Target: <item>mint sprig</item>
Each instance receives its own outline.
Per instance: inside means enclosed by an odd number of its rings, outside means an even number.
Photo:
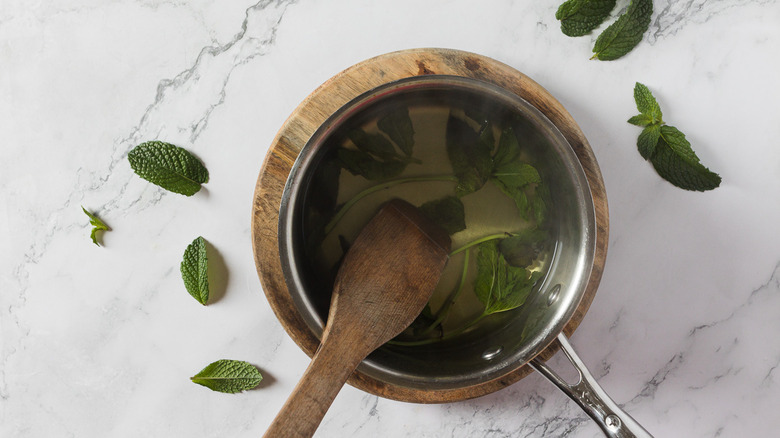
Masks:
[[[82,211],[90,218],[90,223],[93,227],[91,231],[90,236],[92,240],[95,245],[100,246],[100,245],[97,239],[97,231],[109,231],[111,230],[102,220],[92,213],[88,212],[82,205]]]
[[[205,306],[209,297],[208,268],[208,262],[205,238],[198,236],[186,249],[180,267],[182,277],[185,287],[189,294],[195,298],[200,303]]]
[[[207,366],[193,377],[191,377],[191,381],[198,384],[219,392],[228,393],[236,393],[254,388],[259,385],[263,378],[259,370],[253,365],[243,361],[222,359],[212,363]]]
[[[131,167],[140,177],[167,190],[180,194],[191,196],[199,191],[202,185],[209,181],[209,174],[202,162],[185,149],[171,144],[159,141],[150,141],[138,145],[129,152],[128,157]]]
[[[595,42],[593,50],[594,54],[591,59],[608,60],[614,60],[623,56],[632,50],[642,39],[643,35],[648,29],[653,10],[653,5],[652,0],[632,0],[624,14],[620,16],[617,20],[601,33]]]
[[[560,5],[555,15],[556,19],[561,20],[561,30],[565,35],[573,37],[586,35],[599,26],[609,15],[616,5],[616,0],[569,0]]]
[[[700,163],[700,161],[682,132],[676,128],[667,124],[663,121],[660,107],[649,89],[644,85],[637,82],[634,89],[634,98],[640,114],[630,118],[627,122],[644,128],[637,138],[637,146],[641,156],[646,160],[650,160],[659,175],[674,185],[687,190],[700,191],[712,190],[720,185],[721,177]]]

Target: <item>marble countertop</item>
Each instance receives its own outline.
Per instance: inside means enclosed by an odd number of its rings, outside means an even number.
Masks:
[[[773,0],[657,0],[649,32],[631,54],[614,62],[588,61],[595,36],[565,38],[554,16],[558,2],[441,0],[368,2],[357,0],[191,0],[66,0],[55,2],[2,0],[0,20],[0,437],[245,437],[262,435],[309,362],[281,327],[265,299],[255,268],[250,240],[250,213],[254,186],[265,154],[277,130],[299,102],[328,78],[352,64],[385,52],[418,47],[456,48],[489,56],[520,70],[544,86],[566,106],[589,139],[603,172],[610,205],[609,253],[599,292],[571,342],[608,393],[656,437],[773,436],[780,427],[780,236],[780,80],[780,2]],[[347,387],[340,393],[317,433],[322,437],[600,437],[595,424],[551,384],[534,374],[506,389],[478,399],[445,405],[416,405],[387,400]],[[683,129],[703,163],[723,176],[722,186],[705,194],[683,191],[662,180],[636,151],[637,128],[624,121],[636,113],[631,91],[636,80],[651,87],[668,122]],[[212,180],[191,199],[164,191],[134,176],[125,156],[134,145],[158,138],[190,149],[206,163]],[[258,389],[232,395],[213,392],[188,380],[205,365],[220,358],[245,360],[260,367],[266,378]],[[185,292],[178,269],[183,248],[200,234],[213,246],[212,261],[222,273],[212,280],[213,302],[204,308]],[[102,217],[114,230],[104,234],[102,248],[92,244],[82,205]],[[563,366],[560,354],[550,363]]]

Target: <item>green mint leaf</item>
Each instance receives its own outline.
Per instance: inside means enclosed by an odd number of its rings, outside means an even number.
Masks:
[[[521,188],[528,185],[541,182],[541,178],[537,170],[532,166],[521,160],[521,151],[517,137],[512,129],[508,128],[502,132],[496,152],[493,159],[494,167],[491,173],[491,177],[497,180],[502,184],[510,187]]]
[[[501,240],[499,244],[499,251],[504,257],[507,263],[512,266],[525,268],[532,264],[538,256],[547,240],[549,235],[546,231],[540,230],[535,228],[531,228],[522,231],[510,237]]]
[[[662,119],[662,112],[659,105],[654,97],[648,87],[643,84],[636,82],[634,90],[634,97],[637,108],[650,122],[645,124],[656,123],[664,123]],[[629,119],[629,123],[636,124],[630,121],[634,118]]]
[[[632,0],[625,13],[599,35],[595,43],[593,50],[594,54],[591,59],[597,59],[605,61],[618,59],[631,51],[642,39],[643,35],[648,28],[653,10],[652,0]]]
[[[407,157],[411,157],[413,150],[415,133],[409,113],[406,107],[394,110],[378,120],[377,125],[379,129],[390,137],[398,146]]]
[[[652,124],[645,127],[639,135],[637,141],[637,145],[640,155],[646,160],[650,159],[655,152],[656,146],[661,134],[661,125],[657,124]]]
[[[138,145],[129,152],[128,157],[131,167],[138,176],[167,190],[188,196],[192,195],[199,191],[202,184],[208,182],[209,175],[207,170],[200,160],[186,150],[177,146],[159,141],[150,141]]]
[[[627,120],[628,123],[638,126],[643,127],[655,123],[652,117],[648,116],[644,114],[641,114],[634,116]]]
[[[520,161],[521,149],[517,138],[512,128],[507,128],[501,133],[496,151],[493,157],[494,165],[493,175],[499,169],[504,168]]]
[[[441,323],[437,323],[435,315],[434,315],[429,302],[424,308],[420,315],[419,314],[406,331],[411,333],[414,337],[425,335],[431,331],[436,331],[439,337],[443,334]]]
[[[684,134],[672,126],[665,125],[660,127],[660,138],[656,147],[655,152],[651,159],[652,164],[660,176],[674,185],[683,189],[695,191],[706,191],[719,187],[722,178],[701,164],[690,144],[685,138]]]
[[[352,149],[339,148],[337,152],[337,156],[341,166],[354,175],[361,176],[369,180],[382,180],[396,176],[403,172],[406,167],[408,162],[391,159],[385,161],[381,161],[365,151]]]
[[[95,245],[100,246],[99,242],[98,242],[96,233],[99,231],[109,231],[111,230],[103,221],[93,214],[88,211],[82,206],[83,212],[89,217],[90,223],[93,227],[91,231],[90,236],[92,240]]]
[[[684,160],[692,164],[699,164],[699,159],[691,147],[684,134],[676,128],[672,126],[665,125],[660,127],[660,135],[668,146],[679,156]]]
[[[502,166],[496,169],[492,176],[500,185],[517,189],[523,188],[527,185],[541,182],[541,178],[536,168],[529,164],[520,162],[513,162]]]
[[[208,268],[208,263],[205,238],[199,236],[187,247],[184,253],[180,268],[181,273],[184,284],[189,294],[195,298],[201,305],[206,305],[209,297]]]
[[[447,196],[440,199],[427,202],[423,204],[419,207],[420,211],[434,222],[438,224],[451,235],[463,230],[466,228],[465,219],[465,212],[464,205],[458,197],[452,196]]]
[[[535,199],[529,199],[529,193],[532,193],[531,185],[541,183],[541,178],[537,170],[532,166],[522,161],[519,143],[513,130],[509,128],[502,132],[494,158],[494,166],[491,176],[491,180],[501,191],[514,200],[519,212],[523,218],[530,219],[534,210],[533,204]],[[536,201],[538,207],[540,201]]]
[[[254,388],[259,385],[263,378],[259,370],[253,365],[243,361],[231,360],[222,359],[212,363],[207,366],[197,374],[191,378],[191,381],[198,384],[219,392],[228,393],[236,393]]]
[[[474,192],[482,187],[489,178],[493,167],[491,155],[493,147],[487,140],[491,135],[486,128],[480,133],[471,128],[468,123],[450,114],[447,124],[446,133],[446,150],[455,175],[458,181],[455,191],[458,197]]]
[[[354,129],[347,135],[353,143],[354,143],[358,150],[368,153],[380,160],[393,160],[397,158],[397,154],[393,145],[387,138],[380,134],[370,134],[360,129]]]
[[[547,206],[550,199],[549,187],[543,183],[539,183],[535,189],[534,196],[532,197],[531,208],[535,222],[537,227],[541,227],[544,225],[547,215]]]
[[[485,307],[484,311],[485,315],[511,310],[523,305],[530,294],[534,286],[541,276],[540,272],[531,272],[523,268],[510,266],[499,251],[497,242],[493,240],[480,244],[477,259],[477,275],[475,281],[475,294]]]
[[[560,5],[555,15],[556,19],[561,20],[561,30],[565,35],[573,37],[586,35],[599,26],[609,15],[615,6],[617,0],[569,0]]]

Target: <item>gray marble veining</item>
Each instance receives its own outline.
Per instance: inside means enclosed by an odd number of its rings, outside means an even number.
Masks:
[[[68,0],[54,3],[7,0],[0,9],[0,388],[0,437],[257,436],[263,432],[309,362],[276,321],[257,281],[249,240],[249,213],[253,186],[269,143],[289,112],[328,77],[356,62],[395,49],[437,46],[469,50],[496,58],[533,77],[563,102],[587,135],[604,173],[610,205],[610,250],[600,291],[572,342],[607,392],[656,436],[772,436],[778,429],[780,344],[773,337],[780,329],[780,204],[780,151],[771,140],[780,137],[777,109],[780,42],[780,2],[773,0],[657,0],[649,32],[635,51],[617,62],[588,61],[595,35],[569,39],[560,33],[553,2],[494,1],[488,7],[463,0],[364,2],[357,0],[134,1]],[[478,399],[445,405],[408,405],[345,388],[324,420],[318,437],[600,437],[594,424],[550,384],[534,374],[506,389]],[[669,122],[682,129],[703,161],[723,176],[723,186],[709,193],[686,193],[662,181],[636,152],[637,129],[624,121],[636,112],[630,94],[636,80],[647,84],[658,98]],[[207,164],[212,180],[193,198],[171,194],[135,177],[126,160],[127,152],[138,143],[159,138],[189,148]],[[218,250],[225,268],[219,299],[205,308],[192,300],[181,285],[178,266],[184,246],[201,234]],[[260,367],[267,378],[259,389],[229,396],[208,391],[187,379],[208,363],[219,358],[244,359]],[[99,214],[112,228],[100,249],[92,244],[81,205]]]

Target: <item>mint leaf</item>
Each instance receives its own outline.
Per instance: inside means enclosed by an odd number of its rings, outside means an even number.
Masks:
[[[222,359],[212,363],[207,366],[197,374],[191,378],[191,381],[198,384],[219,392],[228,393],[236,393],[254,388],[259,385],[263,378],[259,370],[253,365],[243,361]]]
[[[461,200],[454,196],[447,196],[440,199],[427,202],[421,205],[419,209],[422,213],[440,226],[451,235],[463,230],[466,228],[465,219],[465,211],[464,206]]]
[[[520,158],[521,152],[518,140],[512,128],[508,128],[503,130],[499,138],[499,142],[494,155],[493,156],[494,166],[493,175],[500,169],[505,169],[515,163],[519,162]]]
[[[412,122],[408,112],[408,108],[402,107],[390,112],[385,116],[379,119],[377,123],[379,130],[387,134],[404,153],[406,156],[411,157],[413,150],[415,132],[413,128]]]
[[[530,228],[517,233],[513,236],[502,239],[499,244],[499,250],[509,265],[524,268],[532,264],[538,256],[549,236],[547,232],[534,228]]]
[[[555,15],[556,19],[561,20],[561,30],[565,35],[573,37],[586,35],[601,24],[609,15],[615,6],[617,0],[569,0],[560,5]]]
[[[186,150],[177,146],[159,141],[150,141],[138,145],[129,152],[128,157],[131,167],[138,176],[167,190],[188,196],[192,195],[199,191],[202,184],[208,182],[209,176],[207,169],[196,157]]]
[[[436,317],[433,312],[429,302],[408,328],[407,331],[410,331],[413,336],[423,336],[430,332],[435,330],[438,336],[443,336],[443,330],[440,322],[437,322]]]
[[[380,160],[376,158],[369,153],[361,150],[339,148],[337,152],[337,157],[341,166],[354,175],[361,176],[369,180],[382,180],[396,176],[403,172],[408,163],[396,159]]]
[[[534,209],[533,204],[535,200],[529,199],[530,185],[541,183],[541,177],[535,168],[521,160],[520,148],[517,138],[512,129],[508,128],[502,132],[496,152],[493,159],[494,167],[491,176],[491,181],[508,196],[513,199],[522,217],[529,219]]]
[[[510,266],[499,251],[497,242],[493,240],[480,244],[477,259],[477,275],[474,289],[478,299],[486,306],[483,312],[486,315],[510,310],[523,305],[542,274],[538,272],[531,272],[523,268]]]
[[[541,178],[536,168],[529,164],[521,162],[512,162],[504,165],[496,169],[492,176],[501,187],[506,187],[514,189],[520,189],[528,185],[541,182]]]
[[[636,81],[634,89],[634,97],[637,108],[644,117],[645,120],[649,119],[649,123],[664,123],[662,119],[662,112],[659,105],[654,97],[648,87]],[[632,119],[629,119],[629,123],[631,123]]]
[[[348,135],[349,139],[354,143],[358,150],[368,153],[381,160],[394,160],[397,156],[394,146],[387,138],[380,134],[370,134],[360,129],[354,129]]]
[[[646,160],[650,159],[655,152],[656,146],[661,134],[661,125],[657,124],[652,124],[645,127],[638,137],[637,142],[637,146],[641,156]]]
[[[461,197],[474,192],[481,188],[489,178],[493,167],[491,156],[493,145],[488,143],[490,134],[489,128],[483,129],[481,134],[470,127],[468,123],[450,114],[447,124],[446,133],[446,150],[455,175],[458,181],[455,191],[457,196]]]
[[[648,116],[644,114],[640,114],[630,118],[627,122],[634,125],[642,127],[655,123],[652,117]]]
[[[722,178],[702,165],[682,132],[671,126],[664,125],[660,127],[660,138],[651,161],[659,175],[674,185],[683,189],[695,191],[706,191],[719,187]]]
[[[199,236],[186,248],[180,267],[182,278],[188,293],[194,297],[200,303],[206,306],[209,296],[208,269],[208,262],[206,250],[206,243],[204,238]]]
[[[92,240],[95,245],[100,246],[96,234],[99,231],[109,231],[111,230],[103,221],[93,214],[88,211],[82,206],[82,211],[90,218],[90,223],[93,227],[91,231],[90,236]]]
[[[648,28],[653,10],[652,0],[632,0],[625,13],[599,35],[595,43],[593,50],[594,54],[591,59],[597,59],[605,61],[617,59],[623,56],[632,50],[642,39],[643,35]]]
[[[533,198],[532,196],[531,208],[537,227],[542,227],[545,222],[547,214],[547,206],[550,199],[549,187],[544,183],[540,183],[536,186]]]

